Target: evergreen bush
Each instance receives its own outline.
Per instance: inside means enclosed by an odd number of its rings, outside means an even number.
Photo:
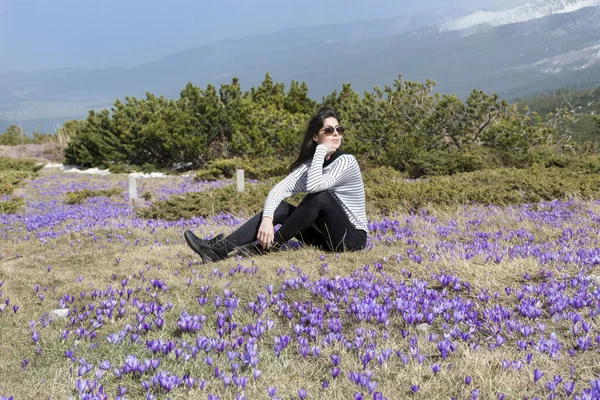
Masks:
[[[112,188],[110,189],[92,190],[88,189],[84,189],[79,191],[71,192],[67,192],[67,197],[66,204],[79,204],[83,203],[88,199],[94,197],[109,197],[121,194],[122,190],[119,188]]]
[[[398,211],[415,210],[429,206],[451,206],[469,204],[499,205],[520,204],[569,198],[594,199],[600,195],[600,174],[565,168],[535,166],[525,169],[505,168],[459,173],[449,176],[435,176],[428,179],[407,179],[400,173],[387,167],[370,170],[364,173],[364,178],[367,212],[368,216],[385,215]],[[222,212],[229,213],[243,213],[248,216],[262,211],[265,199],[272,186],[271,184],[252,184],[246,186],[246,192],[238,193],[234,185],[198,193],[191,193],[156,202],[149,207],[138,211],[143,218],[175,220],[214,215]],[[292,204],[297,204],[304,195],[300,194],[289,200]]]

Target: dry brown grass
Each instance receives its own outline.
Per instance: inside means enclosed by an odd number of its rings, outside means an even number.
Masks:
[[[64,149],[66,148],[57,141],[52,140],[41,144],[26,144],[14,146],[10,146],[0,145],[0,156],[15,158],[25,158],[37,160],[42,163],[53,162],[58,163],[62,163],[64,159]]]

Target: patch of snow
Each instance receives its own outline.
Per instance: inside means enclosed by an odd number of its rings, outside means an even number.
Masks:
[[[57,163],[52,163],[50,162],[45,164],[42,169],[49,168],[62,168],[63,166],[63,164]]]
[[[596,63],[600,62],[600,42],[590,46],[578,49],[571,50],[565,53],[548,58],[544,58],[534,63],[525,65],[515,68],[515,70],[537,69],[541,72],[551,74],[555,74],[564,70],[569,71],[576,71],[588,68]]]
[[[545,68],[541,70],[541,72],[549,74],[557,74],[561,72],[562,68]]]
[[[60,168],[63,172],[68,173],[90,174],[91,175],[109,175],[111,172],[107,169],[103,170],[98,168],[93,168],[85,169],[83,170],[73,166],[64,166]]]
[[[523,22],[540,18],[556,14],[560,14],[573,12],[585,7],[600,6],[600,0],[535,0],[530,2],[507,10],[499,11],[486,11],[482,10],[439,24],[439,32],[462,30],[480,25],[491,27]]]
[[[575,69],[581,70],[585,69],[591,66],[597,62],[599,61],[597,60],[593,59],[591,60],[577,68]]]
[[[139,172],[133,172],[128,175],[137,178],[163,178],[170,177],[173,175],[168,175],[162,172],[153,172],[149,173]]]
[[[103,170],[96,168],[91,168],[82,170],[75,166],[59,164],[60,163],[48,163],[44,165],[43,169],[59,169],[66,173],[78,173],[82,174],[101,175],[106,175],[110,174],[109,169]]]
[[[107,169],[104,170],[96,168],[83,169],[83,170],[75,166],[65,165],[58,163],[46,163],[43,168],[54,169],[59,169],[66,173],[75,173],[97,175],[108,175],[112,173]],[[153,172],[149,173],[139,172],[133,172],[128,175],[137,178],[164,178],[171,177],[174,175],[169,175],[162,172]],[[187,176],[192,176],[188,174]]]

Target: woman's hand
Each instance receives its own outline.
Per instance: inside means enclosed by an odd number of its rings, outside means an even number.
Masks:
[[[325,160],[328,160],[331,155],[337,150],[332,144],[327,142],[324,142],[318,145],[321,146],[327,151],[325,158]]]
[[[273,221],[271,217],[263,217],[262,221],[257,234],[257,239],[262,247],[265,249],[269,249],[273,243],[274,237],[274,232]]]
[[[337,149],[334,147],[332,143],[326,142],[324,142],[319,144],[319,146],[321,146],[326,150],[328,155],[330,155],[334,153]]]

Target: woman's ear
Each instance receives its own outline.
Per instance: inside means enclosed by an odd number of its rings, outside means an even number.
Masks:
[[[313,137],[313,141],[317,143],[318,143],[318,135],[314,135]]]

